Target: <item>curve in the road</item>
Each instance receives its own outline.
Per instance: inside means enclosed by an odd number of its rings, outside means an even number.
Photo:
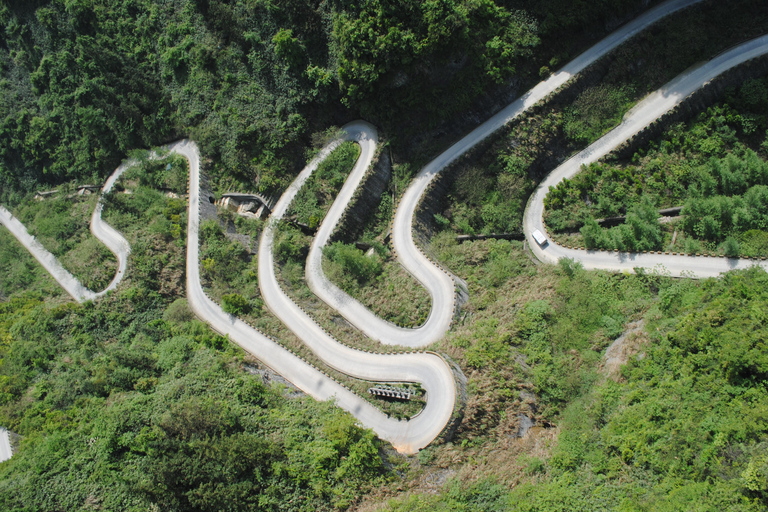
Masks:
[[[427,393],[426,407],[410,421],[398,421],[389,418],[358,396],[351,393],[343,400],[337,395],[338,404],[349,410],[366,426],[371,428],[381,437],[388,440],[400,451],[413,453],[426,446],[438,436],[450,421],[456,401],[456,385],[451,368],[441,356],[431,353],[391,354],[375,354],[351,348],[340,343],[321,327],[282,290],[277,279],[273,252],[275,232],[292,201],[309,176],[343,139],[337,139],[326,146],[302,171],[282,196],[274,208],[261,237],[258,256],[258,277],[263,300],[269,309],[321,359],[332,368],[352,377],[372,381],[405,382],[418,382]],[[362,150],[357,164],[365,170],[375,148],[375,131],[366,123],[359,122],[345,126],[345,139],[358,141]],[[295,383],[293,377],[304,372],[293,367],[285,368],[288,373],[284,373],[265,361],[269,365]]]
[[[204,294],[199,277],[199,155],[196,145],[188,140],[167,147],[171,151],[183,155],[190,161],[190,211],[188,225],[187,270],[188,301],[193,311],[214,328],[252,353],[313,397],[324,400],[331,398],[354,415],[364,426],[372,428],[380,437],[389,441],[400,451],[412,453],[429,444],[450,421],[456,398],[455,382],[449,365],[436,354],[426,353],[393,355],[371,354],[346,347],[336,341],[318,325],[281,290],[276,278],[272,250],[276,225],[304,181],[338,141],[327,147],[302,172],[278,203],[263,233],[259,253],[259,281],[265,304],[326,363],[348,375],[369,380],[420,382],[428,394],[427,405],[420,414],[408,422],[391,419],[360,397],[245,323],[227,314]],[[422,253],[413,240],[413,217],[420,199],[435,176],[462,154],[565,83],[568,79],[639,31],[666,15],[702,0],[670,0],[654,8],[605,39],[491,118],[458,142],[421,170],[401,200],[394,219],[393,243],[399,261],[429,292],[432,298],[432,310],[423,330],[397,330],[383,339],[376,334],[380,326],[360,328],[382,342],[421,347],[441,338],[450,327],[453,314],[454,286],[452,277],[440,269]],[[83,290],[74,287],[64,274],[62,285],[78,300],[84,300]],[[353,134],[354,126],[348,126],[347,134],[363,145],[367,128],[360,126],[358,135]],[[46,250],[52,261],[40,261],[56,277],[63,270]],[[117,233],[104,228],[111,249]],[[42,254],[34,245],[25,243],[30,251]],[[17,238],[25,233],[12,229]],[[343,312],[352,322],[357,320]]]
[[[419,382],[427,393],[427,404],[420,414],[409,421],[400,421],[389,417],[376,407],[246,323],[228,314],[205,294],[200,281],[199,264],[199,211],[200,203],[199,178],[199,153],[196,145],[190,141],[181,141],[165,147],[164,151],[184,156],[189,162],[190,183],[187,255],[187,297],[191,310],[214,329],[256,356],[307,394],[319,400],[335,400],[338,405],[352,413],[362,425],[375,431],[379,437],[392,443],[396,449],[404,453],[414,453],[434,440],[450,421],[456,399],[456,387],[450,367],[440,356],[430,353],[420,353],[392,355],[373,354],[345,347],[331,338],[279,289],[271,262],[272,230],[265,230],[260,254],[270,254],[270,264],[262,263],[262,267],[268,269],[271,280],[260,274],[265,301],[291,329],[295,332],[329,365],[352,377],[380,381]],[[119,270],[109,287],[97,294],[82,286],[26,229],[8,210],[0,207],[0,220],[52,275],[73,298],[80,302],[97,298],[117,286],[125,271],[130,245],[120,234],[100,219],[103,205],[101,199],[92,216],[91,229],[118,257]],[[312,170],[341,141],[336,141],[326,148],[297,179],[278,204],[273,218],[279,219],[295,193]],[[103,192],[108,193],[122,173],[137,163],[131,159],[120,166],[104,185]],[[365,129],[355,133],[360,144],[365,146]],[[348,133],[351,137],[355,125],[350,125]]]
[[[110,192],[121,175],[137,162],[131,160],[120,165],[107,180],[102,190],[99,200],[91,218],[90,229],[92,234],[98,239],[115,255],[118,265],[115,275],[107,287],[99,292],[95,292],[85,287],[68,271],[61,264],[55,256],[30,234],[23,224],[4,207],[0,205],[0,221],[52,276],[76,301],[81,302],[98,298],[116,288],[123,278],[127,267],[127,260],[130,253],[130,246],[127,240],[118,232],[102,220],[103,200],[104,195]]]
[[[547,233],[543,219],[544,199],[550,188],[579,172],[582,166],[598,161],[679,104],[696,91],[721,74],[752,59],[768,54],[768,36],[763,36],[742,44],[681,75],[645,99],[629,112],[619,126],[551,172],[538,186],[530,198],[524,216],[524,232],[529,245],[537,258],[544,262],[555,263],[561,258],[571,258],[580,262],[586,269],[624,270],[631,271],[635,268],[657,269],[672,276],[693,277],[713,277],[734,269],[742,269],[759,264],[768,270],[768,264],[747,259],[644,253],[627,253],[570,249],[559,245],[550,240],[543,248],[532,237],[533,230]]]
[[[311,246],[307,262],[306,278],[311,290],[367,336],[387,345],[400,345],[415,348],[429,345],[443,337],[450,328],[455,308],[455,292],[454,277],[434,263],[415,243],[413,229],[413,220],[420,201],[434,178],[454,161],[489,136],[559,88],[574,76],[630,38],[666,16],[697,3],[702,0],[669,0],[655,7],[623,26],[589,49],[458,141],[424,167],[410,184],[399,203],[395,214],[392,231],[392,241],[398,261],[428,292],[431,298],[431,309],[425,324],[413,329],[402,328],[380,318],[329,280],[322,271],[322,249],[327,243],[354,191],[358,187],[370,161],[358,163],[323,221]],[[365,125],[371,137],[364,140],[366,144],[376,143],[376,131],[369,125]]]

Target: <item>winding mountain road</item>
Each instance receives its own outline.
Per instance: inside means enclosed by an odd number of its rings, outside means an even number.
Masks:
[[[536,257],[544,262],[555,263],[561,258],[571,258],[582,263],[585,269],[632,270],[637,267],[656,269],[674,276],[697,277],[714,277],[730,270],[747,268],[759,264],[768,270],[768,263],[752,260],[702,256],[596,251],[588,251],[566,248],[551,241],[542,248],[532,237],[533,230],[547,232],[543,221],[544,199],[550,188],[579,172],[583,166],[597,161],[678,105],[687,97],[724,72],[749,60],[768,54],[768,36],[763,36],[740,45],[681,75],[642,101],[626,114],[622,123],[600,139],[552,171],[539,185],[530,198],[523,218],[524,230],[528,243]]]
[[[199,155],[196,145],[188,140],[169,146],[169,150],[185,157],[189,160],[190,183],[187,255],[187,300],[195,314],[289,380],[301,390],[319,400],[334,399],[338,405],[352,413],[363,426],[370,428],[380,437],[391,442],[396,449],[404,453],[415,453],[436,438],[451,418],[455,401],[456,389],[450,368],[440,357],[427,353],[400,355],[370,354],[341,345],[328,335],[281,290],[276,278],[272,252],[275,228],[297,191],[323,158],[337,145],[338,141],[325,148],[300,174],[277,203],[262,235],[259,253],[259,282],[264,300],[272,312],[302,339],[327,364],[350,376],[370,380],[420,382],[429,395],[427,405],[419,415],[409,421],[400,421],[390,418],[364,399],[347,389],[244,322],[226,313],[204,293],[200,280],[199,265]]]
[[[124,276],[130,251],[130,246],[127,240],[118,232],[101,219],[103,207],[103,196],[111,191],[114,185],[123,173],[137,162],[131,160],[120,165],[108,179],[103,187],[101,196],[91,218],[90,229],[93,235],[98,239],[115,255],[118,265],[115,275],[107,287],[99,292],[94,292],[85,287],[68,271],[61,264],[56,257],[31,235],[21,222],[2,206],[0,206],[0,221],[52,276],[78,303],[96,299],[116,288]]]
[[[436,265],[419,249],[413,237],[413,220],[420,201],[434,178],[458,158],[489,136],[559,88],[574,76],[630,38],[666,16],[697,3],[702,0],[670,0],[662,3],[621,27],[483,123],[430,162],[418,173],[405,192],[397,208],[393,224],[392,235],[393,244],[398,261],[429,293],[431,300],[431,309],[425,324],[413,329],[402,328],[380,318],[329,280],[322,272],[322,250],[339,221],[345,208],[359,184],[370,162],[364,165],[359,161],[324,220],[311,246],[307,262],[306,278],[311,290],[367,336],[387,345],[399,345],[414,348],[427,346],[442,338],[450,328],[455,310],[455,279]],[[376,130],[366,124],[368,133],[366,144],[376,140]]]
[[[259,253],[259,284],[266,305],[328,365],[352,377],[378,381],[420,382],[427,393],[427,404],[422,412],[408,422],[390,419],[378,409],[247,324],[226,313],[203,292],[199,271],[200,177],[198,148],[192,141],[181,141],[166,148],[188,159],[190,176],[187,258],[187,298],[195,314],[313,397],[322,400],[331,399],[404,453],[414,453],[434,440],[451,420],[457,395],[455,381],[450,367],[440,356],[430,353],[388,355],[367,353],[344,346],[335,340],[294,303],[280,287],[275,271],[273,248],[276,227],[297,192],[322,159],[340,143],[340,139],[328,145],[299,175],[276,205],[263,233]],[[365,333],[383,343],[414,347],[427,345],[443,337],[450,327],[453,315],[454,281],[419,250],[413,238],[413,217],[420,200],[435,176],[468,150],[565,83],[573,76],[629,38],[663,17],[702,0],[673,0],[662,3],[610,35],[467,135],[423,168],[406,191],[397,209],[394,220],[393,241],[398,260],[431,294],[432,308],[426,323],[417,329],[401,329],[380,319],[328,282],[321,273],[321,251],[362,176],[370,164],[377,142],[376,129],[365,123],[353,123],[345,127],[344,139],[356,141],[361,147],[361,157],[322,225],[312,246],[308,263],[308,279],[313,290]],[[0,219],[74,298],[80,301],[95,298],[116,286],[124,271],[129,248],[124,238],[101,221],[100,202],[92,217],[92,231],[118,256],[119,270],[108,289],[96,294],[85,289],[41,246],[7,210],[0,208]],[[687,90],[709,79],[710,74],[762,53],[765,42],[757,42],[754,46],[744,45],[725,54],[731,56],[723,60],[719,58],[675,81],[657,96],[643,101],[627,118],[649,119],[671,99],[685,96]],[[555,262],[562,256],[577,257],[588,268],[614,268],[615,260],[603,263],[582,251],[570,252],[553,244],[543,250],[532,242],[535,254],[544,261]],[[552,181],[548,177],[533,196],[525,215],[525,229],[528,239],[533,229],[541,229],[541,210],[537,208]],[[609,139],[585,149],[585,159],[616,146]],[[668,264],[659,255],[648,256],[647,265]],[[639,266],[636,260],[647,255],[624,255],[635,260],[626,263],[632,267]],[[573,167],[560,173],[577,172],[581,164],[574,162]],[[686,258],[685,270],[692,270],[690,262],[699,258]],[[740,269],[741,260],[724,265]],[[716,258],[700,258],[706,263],[718,263]],[[558,182],[560,167],[550,178]],[[107,192],[116,178],[104,186]]]

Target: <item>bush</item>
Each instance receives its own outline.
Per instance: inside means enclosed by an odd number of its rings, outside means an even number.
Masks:
[[[226,294],[222,296],[222,309],[229,314],[236,316],[242,316],[248,314],[252,308],[248,300],[236,293]]]
[[[567,137],[578,144],[586,145],[599,138],[609,128],[617,124],[631,104],[632,91],[626,87],[617,87],[605,84],[601,84],[585,90],[566,110],[565,117],[564,130]]]
[[[360,285],[367,283],[380,275],[383,270],[383,265],[380,256],[374,252],[370,257],[352,245],[345,244],[341,242],[335,242],[325,248],[324,254],[330,261],[338,266],[342,274],[347,274]]]

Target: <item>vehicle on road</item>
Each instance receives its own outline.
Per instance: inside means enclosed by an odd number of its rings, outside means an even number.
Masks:
[[[537,229],[532,232],[532,236],[539,246],[544,247],[549,244],[547,239],[540,230]]]

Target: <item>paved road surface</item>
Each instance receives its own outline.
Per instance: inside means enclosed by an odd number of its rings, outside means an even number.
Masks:
[[[378,138],[375,129],[369,125],[359,123],[347,128],[346,139],[360,141],[363,152],[359,161],[324,220],[311,247],[307,263],[307,280],[313,292],[368,336],[388,345],[399,345],[416,348],[426,346],[442,338],[450,328],[455,306],[455,294],[453,278],[430,261],[420,250],[413,239],[413,217],[420,200],[435,176],[468,150],[559,88],[571,78],[630,38],[667,15],[697,3],[702,0],[673,0],[662,3],[623,26],[576,58],[560,70],[499,112],[449,148],[422,169],[407,189],[397,208],[393,226],[393,243],[398,260],[429,292],[431,299],[431,311],[425,323],[418,328],[406,329],[380,319],[364,306],[333,284],[323,275],[321,266],[322,250],[364,174]]]
[[[401,452],[414,453],[434,440],[449,422],[456,399],[456,387],[451,369],[441,357],[431,353],[389,355],[368,353],[345,346],[334,339],[293,302],[281,288],[276,277],[273,252],[276,227],[296,194],[317,166],[341,142],[337,140],[328,145],[305,167],[276,204],[261,237],[258,258],[259,284],[264,302],[273,313],[328,365],[352,377],[374,381],[419,382],[427,393],[427,404],[420,414],[407,422],[390,419],[356,394],[335,394],[338,404],[353,413],[365,426],[373,429],[380,437],[389,441]],[[302,389],[315,396],[319,389],[305,387],[295,381],[294,377],[303,375],[307,370],[294,365],[283,369],[277,368],[261,355],[270,352],[259,352],[259,357],[274,369]],[[320,385],[319,392],[333,381],[312,379]],[[347,127],[352,134],[357,129],[366,130],[364,123]],[[194,246],[191,236],[189,246]]]
[[[0,427],[0,462],[6,461],[11,458],[13,454],[12,449],[10,443],[10,439],[8,431],[4,428]]]
[[[343,346],[328,335],[281,290],[276,278],[272,253],[275,226],[306,178],[340,141],[328,145],[302,172],[277,204],[263,234],[259,254],[259,278],[262,294],[268,307],[320,357],[331,366],[351,376],[370,380],[420,382],[427,392],[427,405],[421,414],[407,422],[390,419],[369,403],[326,376],[245,323],[227,314],[204,294],[199,276],[199,155],[195,143],[182,141],[167,148],[186,157],[190,163],[190,208],[187,251],[187,284],[189,304],[193,311],[220,333],[224,334],[316,399],[333,399],[402,452],[412,453],[430,443],[449,421],[456,398],[454,379],[448,366],[439,356],[428,353],[401,355],[369,354]],[[373,316],[378,325],[371,323],[371,314],[362,313],[362,329],[383,342],[415,346],[426,345],[442,337],[450,326],[453,310],[454,287],[452,278],[432,264],[417,248],[412,237],[413,214],[420,198],[435,175],[473,146],[566,82],[571,77],[630,37],[667,14],[696,3],[701,0],[675,0],[663,3],[622,28],[583,54],[455,144],[421,171],[404,195],[395,216],[393,241],[399,261],[428,289],[432,298],[432,310],[426,324],[419,329],[393,330],[384,337],[376,334],[383,322]],[[0,210],[0,218],[74,297],[82,301],[86,294],[46,250],[40,251],[24,228],[4,210]],[[376,134],[370,125],[355,124],[347,127],[347,137],[357,140],[363,149],[360,165],[363,173],[376,142]],[[107,239],[111,249],[121,252],[122,245],[115,235],[97,221],[94,233]],[[357,185],[351,185],[344,193],[346,197]],[[356,323],[358,315],[349,319]]]
[[[0,223],[4,225],[67,292],[78,302],[82,302],[99,298],[115,288],[123,278],[127,265],[127,259],[130,252],[130,245],[124,237],[113,228],[104,222],[101,217],[103,206],[101,197],[92,215],[90,227],[92,233],[97,238],[115,255],[118,263],[118,268],[115,275],[109,285],[103,290],[99,292],[93,292],[85,287],[68,271],[62,266],[55,256],[51,253],[31,235],[20,221],[12,215],[10,211],[0,205]],[[106,182],[102,190],[102,195],[108,193],[125,170],[131,167],[136,162],[130,161],[119,166]]]
[[[537,229],[546,234],[543,218],[543,202],[549,188],[579,172],[582,166],[597,161],[677,105],[691,94],[722,73],[751,59],[768,53],[768,36],[763,36],[738,46],[693,69],[686,72],[648,97],[631,110],[620,125],[587,148],[570,159],[550,173],[540,184],[529,199],[523,221],[527,242],[538,259],[555,264],[560,258],[567,257],[580,261],[586,269],[629,270],[638,267],[656,269],[674,276],[701,277],[713,277],[730,270],[747,268],[758,263],[752,260],[694,256],[625,253],[568,249],[551,241],[543,248],[536,243],[531,234]],[[763,267],[768,269],[766,262],[759,262]]]

